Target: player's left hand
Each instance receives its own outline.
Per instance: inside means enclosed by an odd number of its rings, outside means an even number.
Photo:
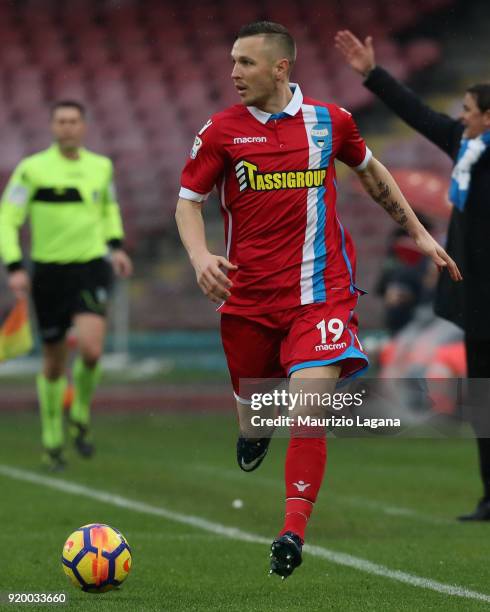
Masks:
[[[463,280],[461,273],[458,268],[457,264],[428,232],[425,230],[413,238],[417,246],[423,254],[429,257],[433,261],[441,272],[443,268],[447,268],[451,279],[456,282]]]
[[[132,275],[133,269],[133,265],[131,260],[127,254],[121,249],[114,249],[111,253],[111,261],[114,272],[118,277],[123,278],[127,278]]]

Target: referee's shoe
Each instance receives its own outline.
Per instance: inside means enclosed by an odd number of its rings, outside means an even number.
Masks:
[[[47,471],[52,472],[59,472],[64,470],[66,466],[66,462],[63,453],[63,449],[60,447],[51,449],[45,448],[44,452],[42,456],[42,465]]]
[[[76,449],[81,456],[85,458],[91,458],[95,451],[95,447],[89,438],[89,431],[88,427],[77,422],[70,418],[69,425],[69,431]]]

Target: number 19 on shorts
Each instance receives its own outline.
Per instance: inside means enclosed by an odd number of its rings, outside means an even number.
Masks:
[[[340,319],[336,318],[328,319],[328,324],[323,318],[315,327],[320,330],[321,336],[321,344],[327,344],[327,331],[332,334],[331,342],[336,343],[341,336],[344,330],[344,324]]]

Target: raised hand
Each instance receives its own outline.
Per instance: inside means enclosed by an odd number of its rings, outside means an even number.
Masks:
[[[347,62],[352,68],[363,76],[367,76],[370,71],[375,67],[375,55],[371,36],[367,36],[363,44],[354,34],[348,30],[337,31],[335,38],[335,46],[343,55]]]

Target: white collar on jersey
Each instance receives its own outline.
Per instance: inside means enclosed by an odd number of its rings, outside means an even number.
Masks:
[[[282,111],[282,112],[294,117],[300,109],[303,102],[303,95],[299,85],[295,83],[290,83],[290,86],[293,96],[288,104]],[[272,113],[268,113],[253,106],[247,106],[248,111],[262,124],[266,124]]]

